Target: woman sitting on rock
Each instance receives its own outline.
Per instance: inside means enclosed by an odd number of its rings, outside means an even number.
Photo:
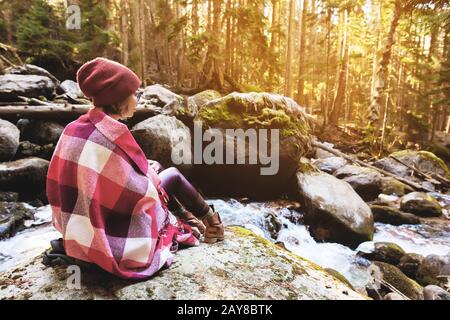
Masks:
[[[86,63],[78,70],[77,79],[81,90],[87,97],[92,99],[94,107],[75,121],[68,124],[58,142],[48,170],[47,183],[47,194],[53,213],[53,225],[62,233],[65,252],[69,257],[96,264],[107,271],[125,278],[142,278],[150,276],[163,267],[170,265],[178,244],[189,245],[198,245],[200,232],[204,231],[204,242],[213,243],[224,239],[224,230],[220,218],[182,174],[176,168],[158,169],[159,175],[154,169],[158,164],[150,164],[125,124],[117,120],[132,117],[139,99],[137,91],[141,84],[140,79],[128,68],[118,63],[102,58],[97,58]],[[188,211],[181,211],[183,220],[177,218],[167,210],[169,202],[175,207],[177,198]]]

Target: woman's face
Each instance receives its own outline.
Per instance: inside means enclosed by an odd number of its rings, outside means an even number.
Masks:
[[[133,94],[124,100],[123,105],[123,110],[124,110],[120,116],[120,119],[124,120],[125,119],[132,117],[135,111],[138,104],[138,101],[136,95]]]

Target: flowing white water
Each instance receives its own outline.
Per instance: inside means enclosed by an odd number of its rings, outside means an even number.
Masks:
[[[444,255],[450,252],[450,225],[412,225],[394,226],[376,223],[376,230],[374,241],[362,243],[355,251],[338,243],[321,243],[314,240],[304,225],[292,223],[288,218],[293,214],[299,215],[299,213],[272,202],[256,202],[245,204],[232,200],[215,200],[208,200],[220,214],[225,225],[240,225],[272,241],[283,241],[287,249],[325,268],[333,268],[341,273],[357,288],[363,288],[369,279],[368,267],[369,262],[362,258],[356,256],[357,250],[370,251],[374,242],[384,241],[393,242],[399,245],[407,252],[412,252],[424,255],[433,254]],[[0,241],[0,272],[10,269],[40,254],[49,247],[49,241],[60,237],[59,233],[53,228],[49,222],[51,218],[51,211],[49,206],[38,208],[36,215],[36,219],[25,224],[34,226],[19,233],[12,238]],[[276,215],[283,225],[275,240],[271,237],[271,233],[268,229],[267,215]]]
[[[208,200],[220,213],[225,225],[240,225],[258,233],[273,241],[282,241],[287,249],[325,268],[331,268],[337,270],[347,278],[355,288],[364,288],[369,279],[368,261],[355,255],[359,251],[371,251],[375,242],[385,241],[399,244],[406,252],[426,255],[431,254],[444,255],[450,252],[450,229],[442,229],[442,226],[437,227],[426,225],[411,225],[395,226],[379,223],[375,224],[376,229],[373,241],[362,243],[355,251],[339,243],[321,243],[314,240],[305,226],[293,223],[285,217],[290,216],[287,208],[282,209],[270,203],[256,203],[242,204],[235,200]],[[272,239],[266,226],[265,219],[266,214],[276,214],[283,226],[276,239]]]

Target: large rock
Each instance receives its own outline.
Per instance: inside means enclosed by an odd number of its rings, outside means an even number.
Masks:
[[[434,198],[426,193],[420,192],[412,192],[407,194],[400,199],[400,208],[404,211],[413,213],[420,216],[427,217],[442,216],[442,208],[438,201]]]
[[[303,108],[289,98],[274,94],[264,93],[233,93],[221,98],[213,100],[202,107],[195,120],[197,124],[201,123],[204,130],[214,127],[216,134],[225,141],[222,149],[223,157],[219,157],[226,165],[214,163],[195,166],[196,171],[202,185],[208,190],[214,193],[236,196],[244,196],[265,197],[283,194],[289,187],[288,182],[294,180],[296,171],[299,167],[300,158],[310,150],[310,130],[307,117]],[[248,143],[250,139],[246,136],[244,152],[236,147],[244,141],[237,138],[238,131],[226,132],[226,129],[239,129],[254,137],[255,144]],[[257,155],[255,163],[250,163],[251,155]],[[263,163],[262,156],[268,156],[269,163]],[[209,147],[210,142],[205,142],[203,146]],[[266,133],[257,129],[267,129]],[[228,155],[231,161],[225,161]],[[280,134],[276,139],[276,132]],[[272,172],[263,172],[267,169]],[[279,155],[275,156],[278,149]],[[274,135],[272,146],[272,134]],[[269,129],[279,129],[274,131]]]
[[[45,76],[33,75],[5,74],[7,75],[0,75],[0,101],[22,101],[17,97],[22,96],[30,98],[36,98],[43,96],[47,98],[51,98],[54,96],[55,88],[54,82],[49,78]]]
[[[64,125],[61,124],[55,121],[39,120],[20,119],[17,124],[20,130],[21,134],[21,140],[28,140],[31,142],[43,145],[51,143],[56,144],[64,129]]]
[[[322,171],[332,174],[337,170],[343,167],[347,164],[347,160],[343,159],[345,158],[340,157],[332,156],[334,157],[329,157],[325,158],[317,159],[313,161],[313,165],[314,165]]]
[[[412,224],[420,224],[420,219],[416,216],[409,213],[403,212],[395,208],[389,206],[375,205],[371,205],[370,207],[373,213],[374,221],[393,225]]]
[[[350,184],[361,197],[366,201],[370,201],[375,199],[381,192],[381,174],[377,171],[373,169],[354,165],[347,165],[338,169],[334,174],[337,178],[342,179]]]
[[[0,163],[0,190],[15,191],[26,193],[40,192],[45,189],[45,184],[49,161],[39,158],[32,157],[13,161]]]
[[[424,300],[450,300],[450,293],[446,291],[438,286],[432,285],[427,285],[423,290]]]
[[[450,253],[445,256],[433,255],[427,255],[420,265],[417,271],[416,278],[419,283],[425,286],[430,284],[435,285],[442,286],[446,284],[450,275]]]
[[[399,246],[394,243],[384,242],[377,242],[374,244],[374,248],[372,252],[358,252],[358,255],[371,261],[376,261],[388,263],[393,265],[397,265],[400,261],[402,257],[406,254],[404,250]]]
[[[173,265],[147,280],[136,282],[123,280],[100,271],[82,270],[81,289],[67,288],[68,278],[74,274],[63,266],[49,268],[42,265],[40,256],[19,268],[0,274],[0,299],[146,299],[150,300],[165,299],[186,299],[191,300],[216,299],[367,299],[318,266],[293,254],[242,228],[232,227],[226,229],[226,241],[216,245],[208,245],[203,243],[199,246],[181,250],[176,253]]]
[[[347,182],[338,179],[331,175],[321,172],[312,172],[308,173],[298,173],[297,176],[299,195],[305,212],[305,223],[310,226],[310,231],[316,239],[321,240],[341,243],[350,246],[354,248],[362,242],[372,240],[374,231],[374,225],[372,213],[369,207],[352,188]]]
[[[432,153],[427,151],[403,150],[390,154],[405,163],[422,171],[430,175],[437,174],[446,177],[450,180],[450,172],[444,161]],[[386,157],[375,162],[374,165],[375,166],[402,177],[409,178],[413,175],[413,170],[408,168],[392,158]]]
[[[29,75],[33,75],[44,76],[49,78],[54,82],[55,86],[59,85],[60,81],[54,76],[51,73],[44,69],[35,65],[29,64],[24,64],[24,65],[16,67],[12,67],[5,69],[5,74],[10,74]]]
[[[395,266],[391,265],[387,263],[375,261],[373,265],[379,268],[379,272],[375,274],[380,277],[383,282],[387,283],[409,298],[413,300],[423,300],[422,288],[417,282],[409,278],[399,269]],[[391,287],[381,284],[381,291],[387,293],[391,291]]]
[[[191,140],[191,135],[188,127],[179,120],[174,117],[163,115],[159,115],[147,119],[135,125],[131,131],[134,137],[148,158],[160,162],[166,168],[174,166],[178,168],[185,173],[189,173],[192,167]],[[183,150],[188,153],[187,155],[176,151]],[[182,163],[183,156],[185,156],[186,163]],[[174,155],[174,159],[172,159],[172,152]]]
[[[0,161],[8,161],[14,157],[18,148],[19,144],[20,132],[18,128],[13,124],[5,120],[0,119]]]
[[[24,226],[24,220],[33,219],[33,211],[25,207],[22,203],[10,202],[0,202],[0,239],[7,237],[13,236],[16,232],[21,230]]]

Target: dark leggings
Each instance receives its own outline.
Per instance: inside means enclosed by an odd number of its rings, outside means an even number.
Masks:
[[[199,193],[177,168],[173,167],[165,169],[158,163],[152,167],[159,166],[160,170],[156,170],[161,181],[161,185],[168,195],[170,200],[168,206],[170,211],[171,211],[176,215],[181,215],[181,219],[183,216],[183,207],[189,211],[195,216],[200,219],[204,217],[208,212],[210,208],[203,198]]]

